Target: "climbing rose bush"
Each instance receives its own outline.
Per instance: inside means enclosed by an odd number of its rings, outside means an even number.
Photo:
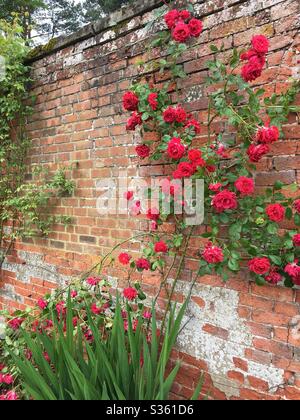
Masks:
[[[153,68],[170,74],[170,80],[158,88],[153,81],[133,84],[131,90],[123,95],[124,110],[133,112],[128,121],[127,129],[140,129],[142,139],[145,133],[156,132],[156,141],[148,140],[137,146],[136,151],[139,158],[151,161],[163,160],[169,165],[172,176],[163,181],[159,208],[154,217],[148,210],[149,230],[155,233],[140,259],[131,261],[131,267],[139,270],[163,270],[165,266],[165,257],[179,254],[184,244],[187,248],[188,232],[184,217],[172,215],[175,206],[189,207],[182,195],[182,188],[176,183],[186,179],[205,179],[205,199],[206,231],[203,235],[199,252],[199,275],[217,273],[225,281],[242,269],[246,269],[259,285],[268,283],[275,284],[282,282],[290,288],[299,284],[300,258],[298,228],[300,224],[300,198],[293,198],[297,190],[297,185],[286,186],[278,180],[273,186],[258,194],[255,185],[256,164],[272,153],[273,144],[282,139],[282,126],[287,120],[289,113],[300,109],[292,105],[299,88],[299,83],[294,83],[286,93],[268,98],[263,88],[257,88],[254,82],[263,74],[270,45],[267,38],[260,34],[254,35],[248,49],[240,51],[233,49],[231,58],[225,62],[218,59],[223,57],[223,50],[212,44],[211,49],[214,59],[207,63],[210,72],[206,82],[209,95],[208,121],[200,121],[180,103],[174,103],[177,80],[186,77],[182,65],[178,64],[178,59],[203,31],[203,24],[193,15],[192,7],[188,10],[172,9],[163,16],[166,27],[152,42],[152,47],[158,47],[168,54],[168,58],[157,61]],[[166,239],[159,232],[161,224],[172,220],[176,224],[176,234]],[[214,133],[213,122],[222,121],[235,128],[232,132]],[[142,206],[140,198],[134,196],[130,214],[140,217]],[[203,126],[208,132],[206,145],[198,146]],[[163,201],[167,199],[171,200],[170,213],[164,213]],[[286,223],[295,227],[289,230],[285,229]],[[176,194],[174,188],[174,182],[178,187]],[[121,254],[119,260],[124,260]]]

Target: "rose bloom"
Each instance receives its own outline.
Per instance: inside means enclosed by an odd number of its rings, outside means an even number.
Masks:
[[[129,264],[131,259],[131,256],[127,253],[121,253],[118,258],[120,263],[125,266]]]
[[[266,274],[270,271],[271,267],[271,264],[268,258],[264,257],[262,258],[255,258],[250,261],[249,260],[248,266],[251,272],[252,272],[258,275],[262,275]]]
[[[134,112],[130,118],[129,118],[127,122],[126,129],[128,131],[133,131],[135,130],[137,126],[142,124],[142,121],[141,114]]]
[[[168,252],[168,248],[167,244],[164,241],[160,241],[155,244],[154,249],[156,253],[164,253]]]
[[[183,43],[186,41],[187,41],[191,34],[190,31],[189,26],[183,22],[179,22],[175,27],[172,32],[172,38],[177,42]]]
[[[176,114],[176,118],[175,118],[177,123],[184,123],[186,121],[187,117],[186,111],[180,106],[178,106],[175,110]]]
[[[96,277],[88,277],[86,281],[88,285],[93,286],[94,286],[98,285],[101,280],[100,278]]]
[[[78,296],[78,292],[74,290],[75,291],[71,291],[71,298],[76,298]]]
[[[266,277],[265,275],[265,279],[268,283],[276,285],[277,284],[283,280],[283,278],[280,273],[279,274],[276,267],[272,267],[270,272]]]
[[[293,238],[293,240],[294,246],[299,247],[300,247],[300,234],[295,234]]]
[[[123,289],[123,294],[126,299],[132,301],[136,299],[138,295],[137,289],[130,287]]]
[[[156,93],[150,93],[148,97],[148,102],[153,111],[156,111],[158,106],[158,94]]]
[[[266,209],[266,213],[270,220],[276,222],[280,222],[284,220],[285,213],[285,209],[282,205],[278,204],[269,204]]]
[[[143,314],[143,318],[148,319],[148,320],[152,318],[152,313],[149,311],[145,311]]]
[[[13,391],[10,391],[5,394],[1,394],[0,397],[0,402],[1,400],[4,401],[17,401],[19,399],[17,393]]]
[[[138,109],[139,99],[135,93],[131,91],[127,92],[123,95],[123,105],[125,110],[130,111],[135,111]]]
[[[150,228],[151,231],[156,231],[158,228],[158,223],[155,221],[151,221]]]
[[[91,306],[91,312],[96,315],[100,315],[103,311],[102,308],[98,308],[96,304],[97,303],[93,303]]]
[[[187,20],[191,18],[191,13],[187,10],[183,10],[179,12],[179,18],[183,20]]]
[[[187,162],[181,162],[176,169],[173,174],[173,178],[175,179],[190,178],[195,172],[193,165]]]
[[[214,173],[216,170],[216,166],[214,165],[206,165],[206,168],[207,172],[212,173]]]
[[[193,129],[195,132],[195,134],[199,134],[201,130],[200,124],[197,120],[193,119],[192,119],[188,121],[185,126],[186,129],[193,128]]]
[[[222,183],[216,183],[214,184],[210,184],[209,186],[209,190],[213,192],[219,192],[222,187],[223,187]]]
[[[257,54],[261,54],[263,55],[268,53],[269,47],[269,42],[267,38],[263,35],[257,35],[253,37],[251,42],[253,48]]]
[[[169,29],[173,29],[178,21],[180,16],[179,17],[179,12],[176,10],[170,10],[164,17],[164,19]]]
[[[150,262],[146,259],[145,258],[141,258],[137,260],[136,265],[139,270],[144,270],[148,271],[151,267],[151,266]]]
[[[297,213],[300,213],[300,199],[299,199],[295,201],[293,205]]]
[[[300,286],[300,266],[296,265],[298,264],[298,260],[294,260],[296,261],[293,263],[291,263],[286,266],[284,271],[290,276],[294,284]]]
[[[227,210],[233,210],[237,209],[238,206],[237,197],[235,193],[225,189],[214,196],[212,201],[212,205],[217,212],[221,213]]]
[[[22,318],[17,318],[10,320],[8,323],[9,327],[13,329],[14,330],[18,330],[21,326],[24,321],[24,319]]]
[[[260,144],[258,145],[252,144],[248,149],[247,153],[249,157],[250,161],[256,163],[260,161],[264,155],[266,155],[270,150],[267,144]]]
[[[14,379],[12,375],[8,374],[1,374],[0,372],[0,384],[11,385],[14,381]]]
[[[152,209],[148,209],[147,214],[147,219],[154,221],[157,221],[160,217],[160,213],[158,209],[156,208],[150,208]]]
[[[235,182],[235,186],[238,191],[244,196],[252,195],[254,192],[254,180],[251,178],[244,177],[242,176]]]
[[[199,169],[197,168],[204,168],[206,164],[205,160],[201,158],[198,159],[193,161],[192,164],[193,168],[195,172]]]
[[[171,107],[168,107],[163,113],[163,118],[165,122],[170,124],[175,122],[176,120],[177,113],[175,108]]]
[[[132,200],[134,196],[134,192],[132,191],[128,191],[124,193],[124,197],[127,201],[131,201]]]
[[[175,137],[171,139],[168,145],[167,152],[169,157],[173,159],[177,160],[181,159],[184,155],[186,150],[184,145],[181,143],[181,139],[179,138],[175,138]]]
[[[168,195],[174,196],[178,195],[181,191],[182,187],[181,183],[178,181],[173,181],[171,182],[169,178],[166,178],[162,180],[160,186],[161,184],[162,191],[165,195],[170,196]]]
[[[251,82],[255,80],[260,77],[262,73],[262,69],[263,69],[258,60],[256,61],[257,60],[250,62],[243,66],[241,71],[241,75],[245,82]]]
[[[256,139],[259,143],[266,144],[270,144],[276,142],[279,138],[279,130],[276,126],[273,126],[269,127],[261,127],[258,131],[256,135]]]
[[[37,303],[38,307],[42,310],[46,309],[48,305],[48,302],[43,299],[39,299]]]
[[[199,37],[202,32],[203,28],[203,24],[200,20],[193,18],[193,20],[192,18],[188,24],[188,25],[190,32],[191,36],[195,37]]]
[[[188,157],[191,162],[197,161],[198,160],[202,158],[202,152],[199,150],[193,149],[188,152]]]
[[[138,156],[142,159],[148,158],[150,155],[150,148],[146,145],[140,145],[136,147],[136,152]]]
[[[224,261],[224,255],[222,249],[219,247],[215,246],[214,247],[212,243],[208,243],[202,255],[202,256],[206,262],[207,262],[210,264],[215,264],[220,263]]]

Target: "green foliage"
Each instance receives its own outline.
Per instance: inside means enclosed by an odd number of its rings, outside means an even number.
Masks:
[[[128,307],[128,329],[125,331],[121,304],[117,300],[112,329],[104,336],[99,331],[99,327],[93,318],[88,306],[86,308],[89,327],[93,336],[93,341],[87,341],[84,337],[81,329],[73,326],[73,305],[70,295],[68,299],[66,320],[61,322],[57,321],[57,314],[53,311],[52,316],[55,326],[51,335],[39,332],[34,340],[28,332],[21,331],[28,348],[32,352],[33,363],[24,357],[17,357],[12,351],[11,355],[23,378],[25,387],[29,396],[36,400],[163,400],[167,399],[180,367],[178,362],[167,375],[167,368],[170,356],[178,335],[187,304],[182,306],[177,315],[174,307],[170,312],[164,337],[157,336],[158,327],[153,309],[150,324],[145,328],[143,319],[139,316],[134,323]],[[201,380],[193,397],[197,398],[200,392]],[[45,359],[45,351],[50,359],[49,364]]]
[[[0,20],[0,56],[4,57],[5,63],[5,72],[0,81],[0,159],[2,175],[0,181],[0,246],[1,250],[0,267],[16,240],[36,234],[44,234],[49,233],[51,225],[55,223],[69,223],[70,219],[66,217],[59,217],[49,216],[50,199],[72,194],[74,187],[73,181],[67,180],[63,170],[59,170],[54,176],[45,175],[41,172],[35,176],[35,180],[30,182],[26,181],[26,176],[31,169],[27,166],[26,157],[31,144],[25,133],[27,119],[32,110],[33,100],[28,92],[30,80],[29,75],[29,70],[23,62],[29,50],[22,36],[22,29],[16,20],[11,24]]]

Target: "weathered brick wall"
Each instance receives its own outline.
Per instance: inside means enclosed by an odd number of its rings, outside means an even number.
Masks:
[[[67,227],[58,225],[48,239],[37,238],[18,244],[15,253],[8,258],[0,279],[0,306],[14,309],[34,304],[44,293],[88,269],[116,243],[149,226],[143,217],[134,219],[123,216],[100,217],[96,210],[97,191],[96,184],[99,179],[118,176],[125,168],[131,177],[144,177],[169,174],[169,168],[163,164],[138,166],[134,148],[139,138],[125,131],[125,122],[128,116],[122,112],[121,101],[122,95],[138,72],[136,63],[144,57],[148,34],[144,27],[152,16],[156,0],[146,2],[137,2],[135,7],[121,11],[109,19],[86,28],[74,36],[58,42],[50,54],[37,57],[33,64],[34,92],[37,96],[35,111],[28,126],[28,132],[33,142],[30,163],[47,165],[51,170],[74,161],[79,162],[71,174],[77,184],[74,197],[62,199],[56,212],[72,216],[75,223]],[[178,397],[189,397],[200,369],[207,373],[204,393],[209,389],[213,398],[228,399],[300,399],[300,292],[277,287],[258,287],[242,275],[231,279],[225,286],[217,277],[205,276],[200,279],[194,290],[188,316],[190,320],[178,343],[183,364],[173,393]],[[207,72],[206,63],[210,56],[209,42],[225,45],[225,59],[232,47],[246,45],[254,34],[263,33],[270,38],[271,50],[268,56],[267,67],[258,83],[267,89],[268,94],[285,90],[290,76],[296,77],[299,70],[300,24],[298,0],[229,0],[225,1],[195,1],[198,16],[203,18],[205,30],[202,36],[184,55],[184,65],[189,77],[180,85],[188,100],[187,106],[201,122],[207,119],[207,97],[203,83]],[[293,114],[284,128],[285,139],[272,146],[272,153],[260,162],[256,182],[259,188],[268,185],[279,179],[286,183],[300,182],[300,157],[298,116]],[[192,240],[176,299],[181,301],[186,293],[193,271],[198,267],[197,254],[200,242],[196,235]],[[148,274],[143,277],[146,292],[153,295],[158,289],[160,279],[158,275]],[[123,273],[117,267],[111,274],[122,285]],[[141,246],[138,241],[130,245],[130,253],[139,252]],[[199,141],[206,142],[204,127]],[[223,130],[222,123],[216,123],[214,129]],[[159,303],[163,307],[165,296],[161,296]]]

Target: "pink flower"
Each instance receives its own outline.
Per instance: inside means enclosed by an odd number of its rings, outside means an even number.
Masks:
[[[125,266],[129,264],[131,260],[131,256],[127,253],[121,253],[118,258],[120,263]]]
[[[299,199],[295,201],[293,205],[297,213],[300,213],[300,199]]]
[[[24,319],[22,318],[15,318],[11,320],[8,323],[9,327],[13,329],[14,330],[18,330],[21,326],[24,321]]]
[[[298,260],[297,260],[293,263],[291,263],[286,266],[284,271],[290,276],[294,284],[299,286],[300,284],[300,266],[296,265],[298,264]]]
[[[156,231],[158,228],[158,223],[156,221],[152,221],[150,225],[151,232],[152,231]]]
[[[300,234],[295,234],[293,237],[293,243],[295,247],[300,247]]]
[[[88,285],[92,286],[96,286],[100,283],[101,279],[98,277],[89,277],[86,281]]]
[[[4,401],[17,401],[19,398],[16,392],[12,391],[10,391],[5,394],[0,395],[0,402],[1,400]]]
[[[270,271],[271,267],[271,264],[268,258],[264,257],[265,258],[255,258],[250,261],[249,260],[248,266],[251,272],[252,272],[258,275],[262,275],[266,274]]]
[[[189,29],[191,36],[195,37],[199,37],[202,32],[203,28],[203,24],[200,20],[193,18],[193,20],[192,18],[188,24]]]
[[[202,256],[206,262],[207,262],[210,264],[215,264],[223,262],[224,258],[224,255],[222,249],[216,246],[215,245],[214,247],[212,243],[208,243],[202,255]]]
[[[152,208],[147,211],[147,219],[154,221],[158,221],[160,217],[160,213],[158,209],[156,208]]]
[[[212,205],[217,212],[221,213],[227,210],[233,210],[237,209],[238,205],[237,198],[236,194],[230,191],[225,189],[214,196],[212,201]]]
[[[171,139],[168,145],[167,152],[170,158],[177,160],[181,159],[184,155],[186,150],[184,145],[181,143],[181,139],[179,138],[175,138],[175,137]]]
[[[249,178],[242,176],[235,182],[235,186],[238,191],[244,196],[252,195],[254,192],[254,180],[251,178]]]
[[[127,92],[123,95],[123,105],[125,110],[130,111],[135,111],[138,109],[139,99],[135,93],[131,91]]]
[[[48,306],[48,302],[43,299],[39,299],[37,303],[38,307],[42,310],[45,310]]]
[[[266,213],[270,220],[278,223],[284,220],[285,213],[285,209],[282,205],[278,204],[269,204],[266,209]]]
[[[11,385],[14,381],[14,379],[12,375],[8,374],[4,374],[4,375],[0,373],[0,384]]]
[[[72,291],[71,292],[71,298],[73,298],[73,299],[77,297],[78,296],[78,292],[74,290]]]
[[[130,301],[132,301],[136,299],[138,295],[137,289],[130,287],[123,289],[123,294],[126,299]]]
[[[167,244],[164,241],[160,241],[155,244],[154,249],[156,253],[164,253],[168,252],[168,248]]]
[[[158,94],[156,93],[150,93],[148,97],[148,102],[153,111],[157,110],[158,104]]]
[[[66,314],[67,308],[66,310],[65,303],[66,302],[62,301],[56,304],[56,309],[58,317],[60,317],[62,314],[63,318]]]
[[[267,38],[263,35],[257,35],[253,37],[251,42],[252,44],[252,46],[256,53],[259,54],[264,55],[268,53],[269,47],[269,42]]]
[[[146,145],[140,145],[136,147],[136,152],[138,156],[142,159],[144,159],[150,156],[150,148]]]
[[[171,183],[170,179],[166,178],[167,179],[163,179],[161,184],[162,190],[163,193],[168,196],[170,195],[174,197],[178,195],[181,191],[181,187],[182,188],[178,181],[172,181]]]
[[[149,320],[150,319],[152,318],[152,313],[149,311],[145,311],[143,314],[143,316],[144,318]]]
[[[136,265],[138,270],[143,271],[143,270],[147,271],[151,268],[151,264],[150,263],[147,259],[141,258],[137,260]]]
[[[261,127],[256,134],[256,139],[259,143],[264,144],[270,144],[276,142],[279,138],[279,130],[276,126],[272,126],[270,127]]]
[[[140,215],[141,211],[141,205],[140,201],[136,201],[131,207],[130,209],[130,213],[132,216],[136,216]]]
[[[93,303],[91,306],[91,312],[96,315],[100,315],[103,311],[103,309],[101,308],[97,308],[99,307],[95,304],[97,303]]]

